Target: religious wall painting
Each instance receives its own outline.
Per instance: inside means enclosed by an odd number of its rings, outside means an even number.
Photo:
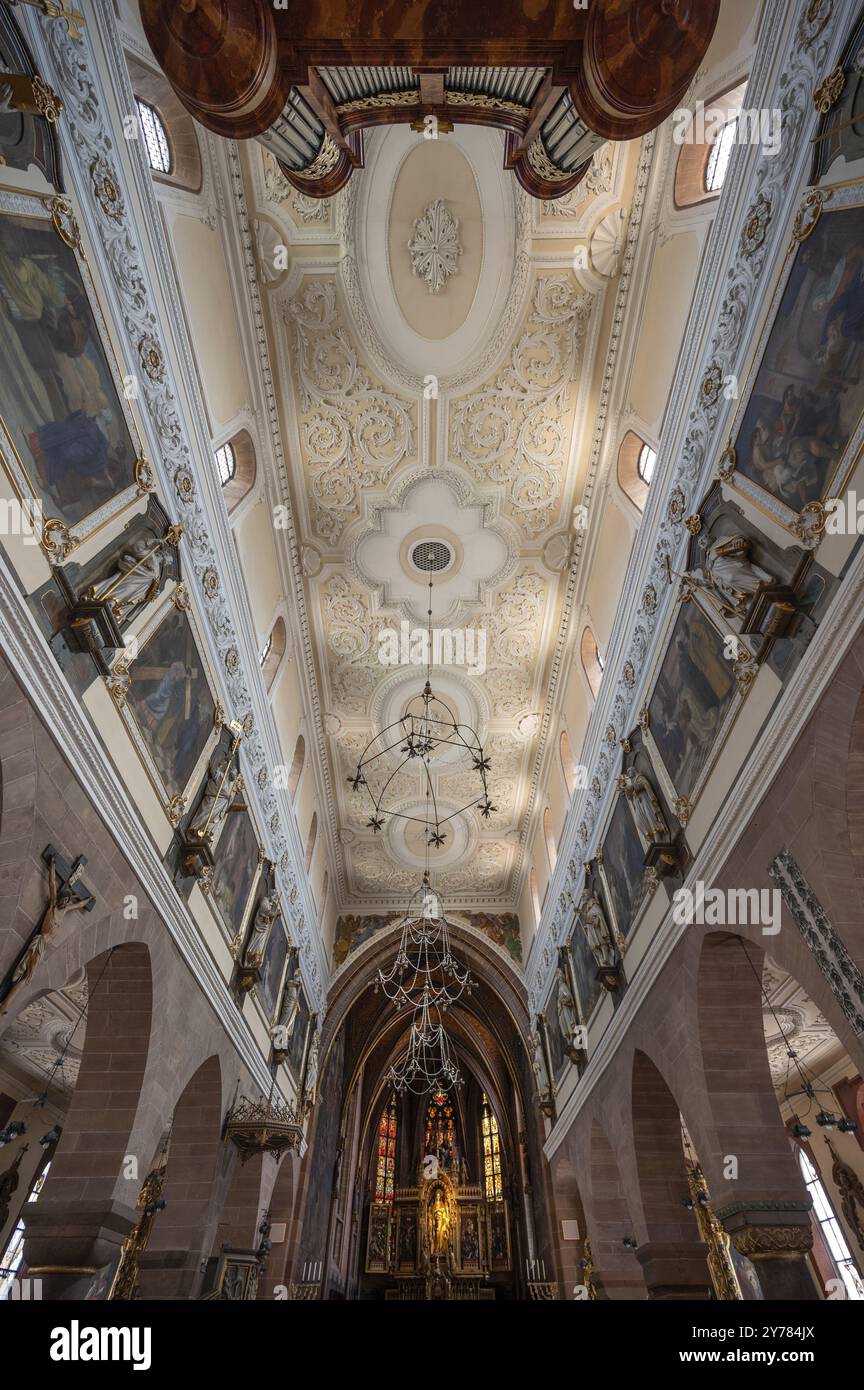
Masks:
[[[553,1083],[557,1085],[567,1063],[566,1045],[559,1022],[558,997],[560,986],[560,977],[556,977],[544,1012],[545,1026],[548,1048],[548,1053]]]
[[[521,966],[522,962],[522,947],[518,914],[512,912],[492,913],[477,911],[470,912],[451,914],[454,920],[460,922],[464,920],[468,926],[480,932],[506,952],[514,962]]]
[[[864,408],[864,211],[861,185],[809,195],[793,235],[769,315],[753,360],[730,434],[730,445],[720,461],[720,475],[791,531],[812,545],[818,539],[822,506],[828,497],[842,492],[860,449]]]
[[[214,848],[215,867],[208,897],[217,911],[232,941],[242,941],[251,894],[260,866],[259,838],[248,810],[229,816]]]
[[[204,645],[182,586],[164,599],[136,635],[135,642],[113,665],[107,684],[170,819],[176,824],[187,807],[205,766],[207,756],[219,737],[215,683],[204,653]]]
[[[714,763],[756,670],[749,650],[739,638],[739,659],[726,655],[728,635],[704,605],[697,593],[677,606],[666,646],[660,658],[652,693],[640,716],[644,743],[665,796],[683,826]]]
[[[376,914],[342,914],[337,921],[333,949],[333,968],[338,969],[351,953],[382,931],[403,920],[403,913],[393,912]],[[449,913],[447,917],[454,922],[479,932],[500,947],[518,964],[522,963],[521,938],[518,915],[512,912],[494,913],[470,911]]]
[[[0,387],[0,451],[7,474],[21,502],[34,505],[34,523],[53,562],[63,561],[75,546],[152,488],[151,471],[146,463],[134,419],[123,393],[122,378],[86,260],[78,243],[78,226],[67,200],[37,198],[0,189],[0,335],[4,344],[4,370]]]
[[[289,951],[289,943],[284,924],[280,916],[273,924],[264,955],[260,978],[256,988],[257,997],[268,1021],[275,1022],[275,1016],[280,993],[283,974]]]
[[[297,1085],[301,1082],[307,1050],[307,1039],[310,1023],[310,1011],[305,992],[301,985],[297,1012],[286,1053],[286,1064]]]
[[[587,1021],[603,991],[602,983],[597,979],[597,964],[581,924],[577,921],[574,926],[570,940],[570,950],[572,961],[573,973],[582,1019]]]
[[[618,796],[602,844],[602,857],[597,865],[606,891],[607,906],[611,911],[617,931],[625,938],[633,925],[644,897],[644,850],[637,833],[625,797]]]

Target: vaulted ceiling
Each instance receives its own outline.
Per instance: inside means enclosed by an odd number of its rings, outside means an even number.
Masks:
[[[470,631],[474,662],[436,669],[433,685],[464,722],[477,730],[491,760],[490,792],[497,810],[485,821],[472,810],[455,820],[432,865],[436,882],[454,906],[512,909],[550,721],[562,696],[555,647],[568,620],[567,578],[573,540],[572,515],[585,487],[596,400],[609,340],[609,305],[624,243],[639,146],[605,146],[579,188],[552,204],[528,198],[502,167],[501,132],[465,126],[432,141],[402,126],[372,132],[364,169],[337,198],[314,202],[289,184],[271,153],[255,145],[246,147],[248,183],[290,469],[290,488],[313,645],[316,712],[326,741],[333,835],[341,900],[359,907],[395,908],[416,885],[423,862],[422,834],[410,820],[388,818],[380,836],[368,830],[369,806],[346,782],[372,734],[400,716],[423,683],[422,666],[382,663],[382,632],[426,626],[429,579],[418,544],[439,543],[432,599],[434,627]],[[441,757],[432,766],[436,795],[445,815],[476,796],[466,758]],[[390,791],[403,814],[422,813],[422,776],[402,774]]]

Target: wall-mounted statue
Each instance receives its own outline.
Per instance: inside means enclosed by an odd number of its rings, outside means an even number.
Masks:
[[[314,1106],[317,1096],[317,1083],[319,1063],[319,1053],[321,1028],[319,1024],[314,1033],[310,1047],[306,1065],[303,1092],[303,1113],[308,1114]]]
[[[178,549],[183,533],[182,525],[169,525],[161,536],[154,531],[154,523],[160,520],[154,503],[153,517],[148,516],[146,529],[122,537],[118,547],[85,570],[86,580],[76,596],[71,592],[73,585],[58,571],[58,577],[71,608],[70,625],[80,647],[95,653],[107,649],[119,649],[125,645],[124,632],[134,620],[162,591],[169,580],[179,578]]]
[[[620,951],[613,932],[599,899],[590,888],[586,888],[578,909],[579,918],[597,967],[597,978],[607,990],[614,991],[620,987],[622,978]]]
[[[556,1008],[559,1027],[567,1056],[572,1061],[577,1061],[582,1055],[583,1049],[581,1045],[581,1027],[576,1004],[568,977],[560,964],[555,974],[558,984]]]
[[[646,849],[654,845],[668,843],[671,838],[669,826],[656,793],[645,775],[631,767],[619,776],[617,785],[629,803],[637,831]]]
[[[541,1109],[546,1116],[551,1116],[553,1100],[543,1042],[539,1029],[535,1026],[531,1031],[529,1037],[529,1054],[532,1068],[535,1078],[537,1093]]]
[[[739,534],[712,539],[708,536],[700,537],[701,570],[706,582],[723,600],[729,615],[743,616],[749,609],[755,596],[763,589],[777,584],[777,577],[758,565],[751,557],[751,540]]]

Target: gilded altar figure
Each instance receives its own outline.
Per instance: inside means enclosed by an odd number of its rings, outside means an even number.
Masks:
[[[437,1187],[435,1193],[434,1198],[429,1210],[428,1222],[429,1230],[430,1251],[433,1256],[445,1256],[449,1247],[450,1223],[450,1215],[442,1187]]]

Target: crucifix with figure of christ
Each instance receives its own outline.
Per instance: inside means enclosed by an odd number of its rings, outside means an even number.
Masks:
[[[48,866],[48,902],[39,923],[0,988],[0,1012],[5,1013],[18,993],[26,987],[44,956],[46,948],[62,927],[66,914],[81,911],[90,912],[95,904],[96,898],[79,880],[87,861],[81,854],[70,864],[57,852],[53,845],[48,845],[41,856]]]

